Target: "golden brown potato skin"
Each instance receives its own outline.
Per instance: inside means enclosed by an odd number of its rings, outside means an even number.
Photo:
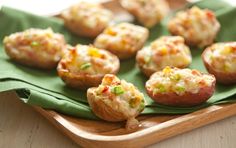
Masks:
[[[156,71],[150,68],[147,68],[143,66],[144,65],[139,62],[137,62],[137,64],[139,68],[144,75],[149,78],[152,74],[156,72]]]
[[[208,72],[212,74],[216,77],[216,81],[222,84],[230,85],[231,84],[235,84],[236,82],[236,73],[230,73],[218,71],[213,68],[212,67],[206,60],[205,57],[205,53],[206,55],[207,50],[210,50],[210,48],[206,48],[202,54],[201,56],[204,64]]]
[[[59,76],[66,84],[68,86],[72,88],[80,89],[85,90],[91,87],[93,87],[97,86],[101,83],[102,79],[105,76],[102,74],[98,74],[94,75],[88,74],[76,74],[69,72],[66,68],[65,70],[61,61],[60,61],[58,65],[57,70]],[[115,74],[119,71],[120,65],[119,60],[115,55],[111,55],[114,59],[114,64],[113,62],[114,67],[113,72],[112,70],[111,74]]]
[[[57,66],[58,62],[53,60],[49,61],[49,60],[40,59],[36,60],[32,60],[31,58],[22,58],[18,56],[18,55],[13,52],[13,50],[6,45],[7,46],[4,46],[6,54],[14,61],[23,65],[25,65],[31,67],[42,69],[47,69],[47,70],[55,68]]]
[[[143,33],[139,34],[142,38],[137,42],[136,41],[138,39],[135,39],[137,35],[132,34],[135,33],[137,28],[135,27],[139,27],[140,28],[141,26],[134,25],[129,23],[120,23],[106,28],[104,31],[104,32],[97,36],[97,37],[94,41],[94,45],[95,47],[105,49],[116,55],[122,60],[128,59],[135,56],[138,50],[140,50],[144,45],[149,35],[149,30],[143,27],[142,26]],[[107,33],[106,33],[109,28],[121,28],[121,26],[125,27],[126,25],[128,29],[124,29],[127,30],[123,32],[127,32],[131,28],[135,28],[131,31],[133,32],[126,33],[125,36],[119,37],[123,40],[116,40],[116,42],[112,42],[113,40],[113,39],[117,38],[117,35],[113,36],[109,35],[107,38]],[[105,37],[105,38],[110,41],[101,44],[101,39]],[[123,41],[125,41],[125,44],[130,45],[129,47],[122,47]],[[118,36],[123,33],[121,29],[119,34],[119,32],[117,32]],[[127,42],[127,38],[129,39]],[[116,44],[119,43],[118,45]]]
[[[109,106],[107,105],[101,100],[96,101],[95,98],[96,97],[95,90],[97,88],[89,88],[87,91],[87,96],[88,102],[91,107],[91,108],[93,111],[98,117],[107,121],[115,122],[119,121],[123,121],[127,119],[128,118],[125,113],[119,112],[115,110]]]
[[[24,31],[20,32],[13,33],[3,39],[3,43],[6,54],[14,61],[23,65],[25,65],[31,67],[42,69],[51,69],[56,68],[57,65],[59,61],[63,55],[66,49],[66,42],[63,35],[58,33],[54,33],[51,29],[52,28],[44,29],[31,28]],[[34,41],[37,45],[31,45]]]
[[[135,56],[138,50],[140,50],[143,46],[144,42],[140,42],[140,43],[135,46],[137,46],[136,48],[137,50],[130,51],[124,50],[115,50],[117,49],[112,46],[107,48],[107,50],[111,52],[119,57],[119,59],[124,60],[131,58]],[[147,38],[148,36],[148,34],[144,34],[144,38]]]
[[[103,31],[105,27],[102,25],[101,25],[96,26],[96,28],[92,29],[86,26],[81,23],[76,23],[75,20],[71,19],[68,19],[67,16],[63,15],[60,16],[63,18],[65,26],[73,33],[77,35],[86,37],[90,38],[94,38],[98,35]]]
[[[147,94],[156,102],[160,104],[172,106],[183,107],[190,107],[194,106],[199,105],[208,100],[213,94],[215,90],[215,80],[211,87],[209,87],[201,88],[198,93],[195,94],[193,93],[188,92],[183,95],[177,95],[177,94],[172,92],[164,94],[159,94],[161,93],[154,94],[152,90],[146,88]]]
[[[78,3],[73,5],[61,13],[60,16],[64,21],[64,25],[73,33],[77,35],[92,38],[94,38],[104,30],[112,19],[112,12],[104,8],[103,7],[103,6],[99,4],[91,3],[88,1],[81,1]],[[89,21],[89,18],[92,18],[93,22],[96,25],[91,26],[85,23]],[[104,18],[107,19],[107,21],[104,21]]]

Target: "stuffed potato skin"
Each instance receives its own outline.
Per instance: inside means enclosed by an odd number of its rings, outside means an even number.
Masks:
[[[77,45],[77,46],[70,49],[64,56],[59,63],[57,69],[59,77],[65,82],[67,86],[74,88],[82,89],[83,90],[92,87],[98,86],[101,82],[104,75],[108,73],[111,74],[116,74],[119,70],[120,64],[119,60],[116,56],[109,52],[108,51],[92,47],[92,46],[81,45]]]
[[[214,12],[211,11],[207,9],[201,9],[197,7],[193,7],[185,11],[181,11],[176,14],[176,16],[169,21],[168,28],[171,34],[176,35],[183,36],[185,39],[187,44],[193,46],[204,47],[208,45],[212,44],[217,34],[220,29],[220,24],[216,18]]]
[[[217,82],[221,83],[222,84],[235,84],[236,82],[236,42],[226,42],[224,43],[216,43],[206,48],[202,54],[202,59],[205,66],[209,73],[213,74],[216,78]]]
[[[169,66],[181,68],[186,68],[192,61],[191,53],[189,47],[185,45],[184,38],[179,36],[162,36],[151,43],[151,45],[142,49],[138,51],[136,58],[136,61],[141,71],[148,77],[155,72],[161,70],[167,66]]]
[[[63,35],[62,35],[58,33],[54,33],[50,28],[46,29],[41,29],[31,28],[21,32],[14,33],[10,35],[5,37],[3,41],[4,47],[7,54],[12,60],[27,66],[44,69],[51,69],[56,67],[59,61],[63,55],[64,51],[66,48],[66,42]]]
[[[124,8],[128,11],[133,15],[135,16],[138,21],[146,27],[150,28],[157,24],[158,23],[167,15],[170,10],[168,3],[164,0],[120,0],[120,2],[123,8]]]
[[[108,74],[104,76],[104,77],[101,84],[97,87],[89,88],[87,91],[87,98],[90,106],[95,114],[102,119],[108,121],[114,122],[123,121],[127,120],[127,123],[126,128],[129,129],[136,128],[138,125],[138,121],[134,118],[140,114],[144,108],[145,104],[144,97],[142,93],[138,91],[138,89],[132,84],[118,78],[114,75]]]
[[[94,44],[95,47],[102,48],[107,50],[113,53],[118,56],[121,60],[130,58],[134,56],[138,50],[140,50],[143,46],[148,37],[149,33],[149,32],[146,28],[128,23],[121,23],[109,27],[107,28],[95,39]]]
[[[214,76],[209,74],[204,74],[196,70],[173,68],[167,67],[162,71],[154,73],[146,83],[146,90],[148,95],[156,102],[160,104],[172,106],[187,107],[195,106],[201,104],[206,101],[213,95],[215,88],[215,83],[216,81]]]
[[[104,8],[103,7],[102,5],[98,4],[82,1],[77,4],[74,5],[67,9],[62,12],[61,16],[64,21],[66,27],[72,32],[78,35],[87,37],[94,38],[104,30],[109,24],[112,20],[112,16],[113,16],[112,12]]]

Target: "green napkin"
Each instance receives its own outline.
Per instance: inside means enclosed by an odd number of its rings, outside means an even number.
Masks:
[[[5,53],[1,42],[0,45],[0,92],[12,90],[15,90],[21,100],[28,104],[40,106],[47,109],[52,109],[65,114],[77,117],[81,117],[91,119],[98,119],[92,112],[87,103],[85,91],[71,89],[65,86],[65,85],[57,75],[55,70],[47,71],[30,68],[16,63],[10,60]],[[119,77],[133,83],[135,85],[145,94],[147,105],[142,114],[182,114],[192,112],[204,107],[214,104],[235,102],[236,98],[234,99],[233,95],[236,94],[236,85],[229,86],[217,85],[215,95],[204,104],[190,108],[180,108],[161,105],[155,103],[146,95],[144,87],[145,81],[147,80],[137,67],[135,63],[135,59],[132,59],[121,62],[121,68],[118,74]],[[92,43],[93,40],[75,36],[65,29],[62,21],[56,18],[50,18],[34,15],[14,9],[3,7],[0,12],[0,40],[3,40],[4,36],[5,36],[18,31],[22,31],[28,28],[46,28],[51,27],[55,32],[59,32],[65,35],[66,40],[71,44],[74,45],[78,43],[83,44]],[[218,0],[205,0],[194,4],[196,5],[202,8],[208,8],[215,11],[222,27],[220,32],[217,37],[217,41],[233,41],[236,37],[236,29],[234,29],[234,25],[236,25],[236,20],[231,19],[236,15],[236,9],[223,1]],[[150,30],[151,34],[147,44],[148,44],[159,36],[168,34],[166,27],[169,17],[162,21],[163,22]],[[193,62],[190,66],[190,68],[198,69],[202,71],[206,71],[202,63],[200,56],[203,49],[192,49]],[[185,7],[191,7],[193,4],[191,4]]]

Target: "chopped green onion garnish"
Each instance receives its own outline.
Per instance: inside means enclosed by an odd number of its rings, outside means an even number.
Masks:
[[[157,90],[158,89],[160,93],[162,93],[166,92],[166,89],[164,85],[160,84],[158,84],[157,86]]]
[[[113,93],[116,95],[120,95],[124,93],[125,92],[123,88],[121,87],[123,86],[117,85],[119,86],[114,86],[111,91]]]
[[[145,104],[143,99],[139,107],[138,111],[141,111],[145,108]]]
[[[175,89],[179,92],[184,92],[185,90],[185,88],[181,86],[180,86]]]
[[[85,63],[81,65],[80,68],[82,70],[89,69],[87,68],[91,67],[91,63]]]
[[[31,41],[31,46],[39,46],[40,44],[38,42],[34,41],[32,43]]]

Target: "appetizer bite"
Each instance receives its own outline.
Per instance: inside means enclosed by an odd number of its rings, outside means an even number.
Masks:
[[[164,36],[159,38],[152,42],[150,46],[146,47],[139,51],[138,52],[136,58],[137,63],[141,71],[148,77],[155,72],[161,70],[167,66],[171,66],[180,68],[184,68],[188,66],[191,63],[192,59],[189,47],[184,44],[184,38],[183,38],[179,36]]]
[[[31,28],[21,32],[14,33],[10,35],[5,37],[3,41],[5,51],[10,58],[15,61],[24,65],[25,65],[38,68],[47,69],[51,69],[56,67],[63,54],[66,47],[66,42],[63,35],[62,35],[58,33],[54,33],[50,28],[46,29],[35,29]]]
[[[122,6],[133,15],[135,16],[140,23],[149,28],[153,27],[155,25],[161,21],[168,13],[170,9],[168,3],[164,0],[120,0]]]
[[[123,121],[127,120],[126,127],[128,129],[134,129],[138,127],[139,123],[135,118],[137,116],[142,112],[145,106],[145,104],[144,95],[132,84],[120,79],[114,75],[110,74],[106,74],[103,79],[101,84],[97,87],[89,88],[87,91],[87,98],[90,106],[95,114],[102,119],[113,122]]]
[[[196,70],[186,69],[182,69],[166,67],[163,71],[161,71],[154,73],[146,83],[146,90],[149,96],[156,102],[160,104],[172,106],[189,107],[201,104],[202,103],[209,99],[213,94],[215,89],[215,81],[216,81],[214,76],[209,74],[204,74]]]
[[[207,48],[205,50],[202,55],[203,63],[204,61],[205,66],[209,73],[213,74],[216,78],[217,82],[224,84],[235,84],[236,82],[236,42],[227,42],[225,43],[218,43],[214,44]]]
[[[148,37],[149,32],[146,28],[139,26],[127,23],[121,23],[109,27],[104,30],[103,33],[98,36],[95,41],[94,44],[96,47],[105,49],[113,53],[119,57],[121,59],[126,59],[131,57],[135,55],[137,51],[141,49],[143,46]]]
[[[75,5],[74,5],[62,12],[61,16],[64,21],[66,27],[72,32],[78,35],[94,38],[95,37],[103,31],[108,25],[111,21],[113,16],[112,12],[102,7],[102,5],[94,3],[84,2],[86,1],[82,1]]]
[[[98,86],[101,82],[105,74],[115,74],[118,72],[120,65],[119,60],[116,56],[109,52],[105,50],[95,48],[95,47],[83,45],[77,45],[77,46],[67,51],[59,63],[57,68],[58,74],[61,78],[69,87],[81,89],[86,89],[90,87]]]
[[[211,11],[207,9],[200,9],[197,7],[192,7],[192,8],[185,11],[181,11],[177,13],[175,17],[171,19],[168,25],[168,28],[170,32],[174,35],[179,35],[184,37],[188,45],[203,47],[212,44],[220,28],[220,24],[216,18],[214,12]]]

